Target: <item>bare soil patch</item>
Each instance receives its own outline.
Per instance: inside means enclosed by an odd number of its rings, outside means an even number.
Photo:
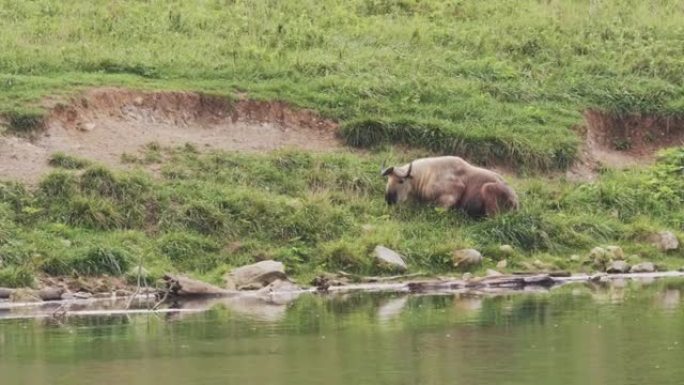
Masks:
[[[597,169],[604,167],[621,169],[643,165],[653,164],[658,150],[669,147],[684,146],[684,117],[671,117],[636,114],[621,116],[596,110],[587,110],[584,114],[585,122],[583,128],[585,140],[580,149],[580,158],[567,174],[573,178],[581,180],[590,180],[595,178]]]
[[[12,136],[0,136],[0,179],[12,179],[34,184],[49,169],[48,160],[55,151],[89,159],[114,167],[126,167],[121,162],[122,153],[135,153],[148,143],[155,142],[162,146],[177,146],[189,143],[200,149],[215,149],[235,151],[263,152],[286,148],[294,148],[315,151],[332,151],[345,148],[337,136],[337,123],[321,117],[313,111],[293,108],[286,103],[275,101],[269,102],[241,99],[234,102],[222,97],[190,92],[146,92],[113,88],[104,88],[87,91],[64,102],[50,102],[44,124],[45,129],[31,140]]]

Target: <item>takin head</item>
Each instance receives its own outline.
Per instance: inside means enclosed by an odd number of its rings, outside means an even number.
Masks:
[[[385,193],[385,201],[390,205],[406,201],[410,195],[412,191],[411,175],[413,164],[411,161],[406,170],[401,171],[393,166],[387,168],[381,167],[381,175],[388,177]]]

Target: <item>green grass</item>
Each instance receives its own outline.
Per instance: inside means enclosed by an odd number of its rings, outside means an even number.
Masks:
[[[675,269],[682,266],[682,250],[664,255],[646,242],[646,235],[666,228],[683,235],[683,150],[673,150],[654,167],[624,172],[606,171],[596,183],[575,184],[528,171],[565,169],[577,158],[582,112],[590,108],[618,116],[684,117],[684,7],[679,0],[640,1],[432,0],[273,1],[209,0],[200,2],[126,1],[0,1],[0,124],[10,134],[27,136],[44,125],[43,98],[57,100],[89,87],[110,86],[162,90],[192,90],[231,97],[242,91],[259,100],[280,100],[316,110],[339,121],[341,134],[351,146],[371,148],[371,153],[315,155],[302,152],[282,152],[270,155],[200,154],[191,146],[167,150],[152,142],[141,154],[122,154],[122,162],[134,168],[154,164],[162,168],[160,180],[140,171],[120,173],[65,154],[53,154],[51,164],[57,168],[34,189],[8,182],[0,183],[0,285],[31,285],[36,274],[124,275],[142,258],[153,279],[166,271],[184,271],[215,280],[230,267],[268,258],[280,259],[302,280],[323,269],[377,274],[369,254],[378,243],[404,253],[413,271],[451,272],[451,252],[456,248],[477,247],[487,255],[486,268],[505,256],[497,248],[506,243],[516,248],[508,263],[511,270],[524,268],[534,261],[580,271],[584,266],[567,258],[571,254],[585,255],[595,245],[620,244],[634,260],[652,260]],[[417,154],[456,154],[481,165],[503,163],[532,178],[512,180],[522,200],[522,211],[488,220],[473,221],[459,214],[416,205],[389,209],[382,200],[383,182],[377,171],[382,160],[405,161]],[[386,150],[395,143],[410,148],[399,156]]]
[[[576,156],[578,141],[571,128],[581,122],[581,111],[591,107],[616,114],[647,113],[681,116],[684,112],[684,44],[684,8],[679,0],[639,1],[491,1],[387,0],[260,2],[210,0],[201,2],[123,1],[113,4],[80,0],[66,4],[53,0],[25,2],[5,1],[0,16],[5,32],[0,39],[0,111],[10,117],[8,125],[19,131],[37,122],[36,113],[41,97],[60,95],[90,86],[117,85],[139,88],[188,89],[230,95],[240,90],[257,99],[282,99],[300,106],[313,108],[344,123],[342,131],[351,144],[365,146],[388,142],[423,146],[435,152],[455,153],[482,162],[500,161],[530,169],[566,168]]]
[[[476,247],[487,256],[484,267],[493,267],[499,259],[508,258],[510,270],[525,269],[535,258],[554,267],[578,271],[584,269],[582,263],[570,261],[570,254],[586,255],[596,245],[618,244],[633,261],[648,260],[676,269],[684,265],[684,251],[664,254],[647,242],[648,234],[665,229],[673,230],[681,237],[684,233],[684,177],[684,150],[667,151],[657,165],[649,169],[606,173],[599,182],[577,184],[541,178],[511,180],[521,196],[521,211],[489,219],[476,221],[456,212],[447,212],[425,205],[387,206],[383,199],[384,180],[378,174],[378,163],[387,158],[397,162],[415,154],[394,155],[384,152],[372,154],[313,154],[288,150],[269,155],[244,155],[220,152],[200,154],[187,147],[158,150],[165,159],[160,180],[139,172],[117,173],[95,165],[83,171],[57,171],[45,177],[34,192],[12,184],[0,184],[0,248],[4,269],[0,277],[17,275],[17,271],[35,274],[123,275],[142,259],[154,278],[167,271],[189,272],[214,281],[229,268],[272,257],[285,263],[291,273],[303,280],[322,270],[372,274],[382,273],[372,264],[372,250],[379,243],[403,253],[412,271],[452,272],[451,255],[455,248]],[[506,257],[497,248],[506,243],[514,246],[514,254]]]

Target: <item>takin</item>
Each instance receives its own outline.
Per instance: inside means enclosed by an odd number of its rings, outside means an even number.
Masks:
[[[456,208],[462,210],[472,217],[492,216],[505,211],[515,210],[519,208],[518,198],[515,192],[504,180],[500,175],[492,171],[471,165],[460,157],[450,156],[442,156],[417,159],[403,166],[395,167],[381,168],[381,174],[388,177],[385,195],[385,200],[389,205],[404,202],[409,198],[421,202],[430,202],[446,209]]]

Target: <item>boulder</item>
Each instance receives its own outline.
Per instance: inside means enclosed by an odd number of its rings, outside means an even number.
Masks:
[[[163,278],[169,293],[175,296],[184,297],[220,296],[228,294],[229,292],[225,290],[204,282],[189,278],[188,276],[165,274]]]
[[[10,302],[40,302],[41,300],[36,291],[31,289],[15,289],[11,294],[9,298]]]
[[[483,258],[482,254],[478,251],[474,249],[462,249],[456,250],[453,254],[453,263],[454,267],[461,268],[468,268],[472,266],[481,265]]]
[[[606,258],[607,254],[607,250],[601,247],[595,247],[589,252],[589,257],[593,260]]]
[[[650,262],[642,262],[631,267],[630,272],[633,273],[648,273],[655,272],[656,268],[654,264]]]
[[[499,249],[502,253],[506,255],[511,255],[515,253],[514,248],[510,245],[506,244],[500,246]]]
[[[609,257],[615,260],[624,260],[625,256],[623,251],[621,247],[617,246],[606,246],[606,251]]]
[[[569,257],[569,258],[571,262],[579,262],[581,261],[581,257],[579,255],[575,254],[574,254]]]
[[[374,250],[373,254],[376,262],[378,265],[386,269],[396,271],[403,272],[407,270],[407,266],[403,259],[401,255],[390,249],[380,245],[378,245]]]
[[[504,275],[498,271],[491,269],[487,269],[486,272],[486,276],[489,277],[496,277]]]
[[[496,264],[497,269],[505,269],[507,266],[507,260],[503,259],[505,260],[501,260]]]
[[[621,260],[618,260],[611,262],[606,271],[610,274],[615,274],[628,273],[630,270],[630,265],[626,262]]]
[[[225,287],[232,290],[257,290],[262,288],[279,279],[283,281],[287,279],[284,266],[281,262],[270,260],[267,260],[244,266],[234,269],[224,277]]]
[[[675,234],[669,231],[663,231],[658,233],[651,236],[650,240],[652,244],[662,251],[669,251],[678,249],[679,245],[679,242]]]
[[[48,287],[41,289],[38,293],[38,297],[44,301],[57,300],[61,300],[62,295],[65,291],[64,288],[58,287]]]

